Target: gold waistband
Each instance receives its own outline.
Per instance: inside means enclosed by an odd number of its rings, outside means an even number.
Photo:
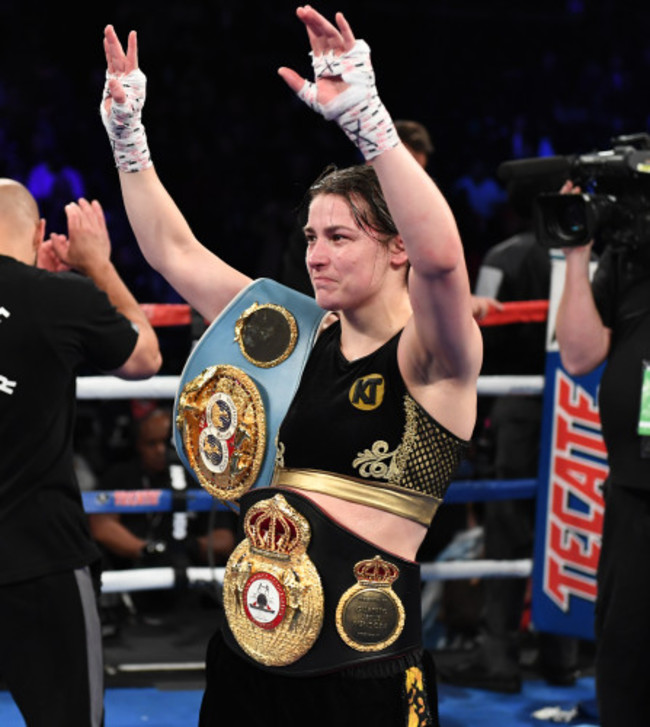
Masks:
[[[376,481],[362,481],[317,470],[281,468],[276,468],[273,480],[273,485],[326,494],[348,501],[373,507],[408,519],[428,527],[442,501],[437,498],[420,493],[407,491]]]

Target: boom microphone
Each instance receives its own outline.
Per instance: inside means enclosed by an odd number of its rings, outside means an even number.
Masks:
[[[503,162],[498,168],[497,175],[501,181],[506,182],[517,180],[523,180],[533,177],[549,175],[562,175],[566,178],[569,178],[573,163],[575,157],[569,156],[547,156],[549,157],[531,158]]]

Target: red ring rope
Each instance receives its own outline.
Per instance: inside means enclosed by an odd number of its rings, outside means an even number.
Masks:
[[[532,301],[524,301],[508,302],[502,303],[502,310],[491,309],[483,318],[478,321],[479,326],[485,326],[502,325],[516,323],[545,322],[547,318],[549,305],[547,300],[536,300]]]
[[[513,323],[542,322],[546,321],[548,310],[548,300],[534,300],[502,303],[502,310],[490,310],[479,322],[479,326],[505,325]],[[140,304],[151,323],[155,327],[167,327],[185,325],[190,325],[192,316],[190,306],[186,304],[151,304]]]

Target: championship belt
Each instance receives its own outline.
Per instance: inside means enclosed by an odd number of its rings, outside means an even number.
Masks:
[[[312,298],[265,278],[253,282],[231,301],[205,332],[191,353],[181,375],[175,402],[176,423],[174,441],[180,460],[203,488],[221,500],[236,500],[249,489],[270,483],[275,460],[275,442],[276,434],[297,389],[304,366],[325,313]]]
[[[224,577],[224,607],[230,628],[241,648],[257,662],[267,666],[285,666],[294,662],[307,653],[320,633],[323,619],[323,592],[318,572],[306,553],[311,537],[310,524],[299,512],[290,506],[281,494],[254,504],[247,512],[243,526],[246,537],[237,547],[229,559]]]
[[[421,623],[421,582],[419,565],[383,550],[339,525],[314,503],[297,492],[268,487],[256,489],[242,496],[239,528],[243,538],[228,560],[223,580],[223,602],[226,617],[223,632],[226,643],[235,653],[269,671],[291,676],[307,676],[327,673],[351,667],[374,665],[381,661],[411,665],[422,644]]]

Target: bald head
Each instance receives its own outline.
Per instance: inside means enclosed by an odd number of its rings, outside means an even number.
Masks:
[[[5,228],[13,228],[17,233],[23,228],[32,228],[39,222],[39,212],[37,204],[33,196],[25,186],[14,180],[6,178],[0,178],[0,225]]]
[[[33,263],[38,242],[40,223],[38,206],[33,196],[25,186],[14,180],[6,178],[0,178],[0,253],[8,254],[24,262]]]

